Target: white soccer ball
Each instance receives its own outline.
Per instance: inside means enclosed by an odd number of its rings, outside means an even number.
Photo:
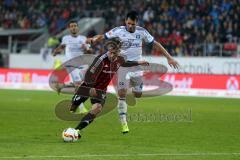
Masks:
[[[76,129],[72,128],[69,128],[65,129],[62,133],[62,137],[65,143],[66,142],[75,142],[80,138],[78,134],[78,131]]]

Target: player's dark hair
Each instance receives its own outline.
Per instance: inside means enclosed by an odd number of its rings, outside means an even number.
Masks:
[[[120,49],[122,45],[122,40],[121,42],[120,38],[116,37],[112,38],[111,38],[107,40],[105,44],[106,46],[110,44],[114,45],[115,47]]]
[[[138,13],[135,11],[131,11],[127,13],[126,18],[126,19],[130,18],[130,19],[135,21],[136,20],[137,22],[138,18]]]
[[[76,23],[78,26],[78,21],[74,20],[70,20],[67,25],[69,27],[71,23]]]
[[[119,39],[121,38],[115,37],[113,38],[108,39],[108,41],[110,41],[118,45],[119,46],[123,45],[122,44],[122,41]]]

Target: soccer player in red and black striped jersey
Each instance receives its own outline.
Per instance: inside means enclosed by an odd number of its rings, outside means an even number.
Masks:
[[[78,88],[75,94],[72,99],[72,103],[70,107],[70,112],[75,112],[77,108],[80,104],[85,102],[89,97],[91,98],[92,108],[82,119],[76,128],[78,131],[84,128],[93,121],[97,114],[100,113],[105,102],[106,94],[107,87],[120,66],[124,66],[128,67],[140,65],[146,66],[150,64],[145,61],[125,61],[125,58],[119,55],[121,46],[122,44],[119,38],[112,38],[107,41],[105,45],[108,51],[105,54],[97,56],[90,67],[88,69],[85,75],[85,78],[82,84]]]

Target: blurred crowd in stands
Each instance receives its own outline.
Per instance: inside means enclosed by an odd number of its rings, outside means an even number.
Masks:
[[[0,0],[0,28],[20,28],[24,29],[35,28],[40,28],[47,27],[50,33],[57,33],[64,29],[69,19],[79,19],[83,17],[104,17],[106,20],[106,24],[105,31],[106,31],[119,25],[123,25],[125,16],[128,11],[133,9],[139,12],[139,25],[145,27],[172,55],[183,56],[205,56],[203,50],[207,51],[207,53],[213,56],[215,55],[215,50],[219,51],[219,49],[226,50],[230,52],[237,50],[238,44],[240,41],[240,0],[78,0],[74,1],[68,0],[51,0],[47,1],[29,0]],[[89,36],[95,35],[94,31],[90,31]],[[151,54],[160,55],[156,51]]]

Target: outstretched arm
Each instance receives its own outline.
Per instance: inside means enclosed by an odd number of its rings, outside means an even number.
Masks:
[[[127,61],[120,66],[125,67],[129,67],[141,65],[144,66],[148,66],[149,64],[149,62],[145,61]]]
[[[56,48],[53,50],[52,55],[55,56],[59,54],[61,54],[61,52],[65,49],[65,45],[62,44],[60,45]]]
[[[168,64],[172,67],[175,67],[173,68],[178,69],[180,66],[176,60],[169,54],[161,44],[156,41],[153,42],[153,47],[161,52],[167,59],[168,60]]]
[[[103,41],[105,38],[105,36],[103,35],[97,35],[91,38],[88,38],[86,42],[87,43],[91,44],[95,44],[95,43]]]
[[[119,30],[120,32],[119,27],[116,27],[107,32],[103,34],[94,36],[94,37],[90,39],[90,44],[94,44],[98,42],[101,42],[106,39],[117,37],[119,37]]]

